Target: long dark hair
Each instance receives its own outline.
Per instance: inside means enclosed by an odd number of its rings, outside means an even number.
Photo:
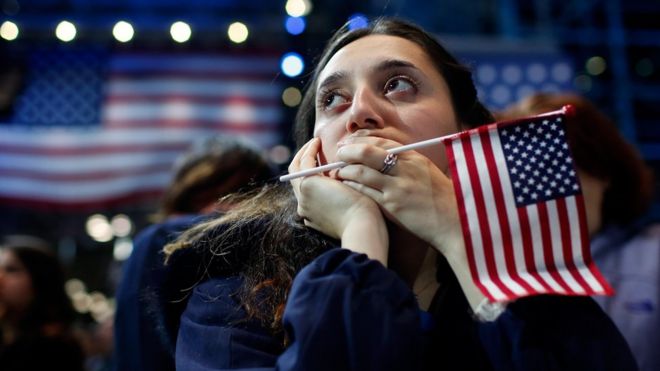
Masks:
[[[192,247],[206,251],[208,258],[224,262],[225,270],[203,269],[204,274],[211,272],[240,274],[245,280],[240,298],[249,315],[260,319],[276,333],[281,331],[281,319],[287,294],[295,274],[305,265],[331,246],[328,240],[304,226],[296,213],[296,200],[291,191],[289,184],[266,187],[257,193],[242,197],[237,207],[222,217],[199,225],[187,231],[176,241],[164,249],[170,257],[182,248]],[[460,123],[466,127],[472,127],[493,121],[490,112],[478,101],[470,70],[464,66],[432,37],[420,28],[405,21],[381,18],[361,29],[351,31],[346,25],[337,31],[329,41],[321,55],[306,89],[295,121],[295,138],[298,149],[312,137],[315,120],[315,96],[318,76],[332,56],[344,46],[363,37],[376,34],[401,37],[417,44],[426,52],[446,81],[452,96],[453,108]]]
[[[25,336],[40,333],[45,325],[58,325],[66,328],[72,323],[75,313],[70,300],[64,289],[65,281],[65,273],[55,254],[49,250],[32,246],[12,245],[2,248],[6,251],[13,253],[25,268],[32,281],[33,299],[25,314],[20,318],[18,326],[21,336]]]

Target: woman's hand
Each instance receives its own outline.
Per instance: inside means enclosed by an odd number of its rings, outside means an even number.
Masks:
[[[397,164],[385,174],[379,172],[387,155],[386,149],[400,146],[402,144],[383,138],[365,136],[350,138],[337,152],[338,159],[351,164],[337,171],[337,177],[346,184],[377,202],[388,219],[411,232],[429,243],[446,256],[456,253],[463,253],[462,234],[452,182],[434,163],[424,156],[414,151],[399,153]]]
[[[389,241],[385,222],[382,214],[378,206],[373,200],[330,177],[319,174],[291,180],[292,186],[298,202],[298,214],[305,219],[305,224],[331,237],[342,240],[342,247],[358,252],[367,254],[370,258],[378,260],[387,266],[388,245]],[[289,173],[317,167],[317,155],[320,150],[321,142],[318,138],[314,138],[303,146],[293,159],[289,167]]]

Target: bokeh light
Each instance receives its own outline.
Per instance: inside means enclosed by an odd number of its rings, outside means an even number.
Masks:
[[[114,25],[112,33],[116,40],[122,42],[127,42],[131,40],[134,36],[134,30],[133,26],[129,23],[125,21],[119,21]]]
[[[295,87],[289,87],[283,91],[282,96],[282,100],[284,104],[290,107],[295,107],[299,105],[302,99],[302,95],[299,89]]]
[[[127,215],[123,214],[118,214],[113,217],[110,223],[114,236],[119,237],[125,237],[131,234],[132,228],[132,223],[130,219]]]
[[[123,237],[125,238],[117,238],[114,243],[113,252],[113,258],[118,261],[123,261],[129,258],[133,250],[134,245],[133,245],[132,239]]]
[[[590,91],[591,91],[593,84],[591,77],[590,77],[586,75],[579,75],[574,78],[574,86],[581,92],[586,93]]]
[[[635,65],[635,69],[637,74],[641,77],[647,77],[651,76],[654,72],[654,66],[652,61],[648,58],[641,58]]]
[[[351,15],[348,20],[348,28],[351,30],[359,29],[362,28],[367,27],[368,23],[368,18],[364,15],[360,13],[356,13],[352,15]]]
[[[294,52],[291,52],[284,55],[281,60],[281,69],[284,74],[289,77],[295,77],[301,74],[304,69],[304,62],[302,58],[299,54]]]
[[[308,0],[288,0],[285,5],[285,9],[288,15],[292,17],[300,17],[308,15],[312,9],[312,3]]]
[[[240,22],[233,22],[229,27],[227,33],[230,40],[235,43],[242,43],[248,39],[249,31],[246,25]]]
[[[76,28],[74,24],[68,21],[61,21],[57,26],[55,31],[56,37],[60,40],[64,42],[69,42],[73,40],[76,36],[77,32]]]
[[[275,145],[269,152],[269,157],[272,162],[276,164],[284,164],[288,162],[291,157],[291,150],[287,146],[281,145]]]
[[[18,26],[14,23],[10,21],[4,21],[0,27],[0,37],[1,37],[6,40],[9,41],[15,40],[18,36],[19,35],[19,31]]]
[[[94,214],[87,219],[86,226],[86,230],[88,234],[96,241],[101,242],[107,242],[111,240],[114,236],[112,228],[106,217],[100,214]]]
[[[305,31],[306,23],[304,17],[294,17],[288,16],[285,21],[285,27],[288,33],[294,35],[298,35]]]
[[[183,43],[187,41],[191,38],[192,32],[191,27],[187,23],[180,21],[176,21],[178,22],[173,23],[170,29],[170,33],[173,40],[180,43]]]
[[[601,74],[606,71],[607,66],[606,62],[604,58],[599,56],[593,56],[586,61],[585,66],[586,71],[591,75],[596,76]]]

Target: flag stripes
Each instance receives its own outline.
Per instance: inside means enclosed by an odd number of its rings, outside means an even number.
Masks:
[[[531,163],[540,165],[538,169],[524,162],[517,162],[522,168],[544,178],[543,171],[557,176],[548,176],[547,182],[568,195],[552,196],[553,191],[515,171],[511,172],[510,163],[518,160],[513,156],[507,160],[501,139],[501,125],[493,124],[458,134],[445,142],[445,146],[459,206],[459,211],[470,269],[476,284],[491,301],[501,301],[534,294],[551,293],[573,295],[610,294],[612,290],[602,277],[591,260],[588,248],[588,238],[581,194],[571,194],[570,181],[563,181],[563,176],[535,160],[543,158],[543,154],[521,139],[511,142],[528,150],[520,157],[526,159],[533,150],[536,155]],[[517,192],[512,185],[511,173],[521,177],[516,180],[527,179],[532,196],[545,195],[545,199],[525,205],[516,204]],[[544,158],[555,166],[560,166],[563,153],[555,152],[557,146],[556,133],[549,134],[550,123],[547,119],[538,129],[550,146],[542,145],[553,154]],[[515,125],[528,125],[534,121],[523,121]],[[561,166],[562,171],[570,171],[567,167]],[[527,138],[530,133],[522,131]]]

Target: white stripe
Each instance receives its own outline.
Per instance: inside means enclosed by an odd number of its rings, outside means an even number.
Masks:
[[[142,120],[213,120],[219,123],[228,122],[244,123],[250,125],[277,124],[280,119],[281,109],[274,107],[260,107],[242,104],[232,105],[204,104],[193,104],[185,102],[180,102],[163,104],[157,103],[139,103],[128,102],[108,104],[103,113],[103,121]]]
[[[114,72],[135,71],[151,71],[155,72],[170,71],[174,71],[179,72],[188,70],[198,72],[227,72],[238,73],[242,72],[255,73],[277,73],[278,69],[278,59],[273,57],[246,57],[223,55],[195,55],[187,54],[184,56],[179,56],[168,54],[127,54],[115,56],[109,60],[109,69]]]
[[[570,289],[577,293],[584,293],[584,289],[580,285],[574,278],[565,265],[566,260],[563,253],[563,244],[556,201],[554,200],[546,201],[550,229],[550,233],[552,245],[552,253],[556,269],[565,282],[569,285]]]
[[[486,288],[491,295],[499,300],[503,300],[507,297],[491,279],[486,266],[480,229],[476,212],[477,208],[474,199],[473,193],[471,189],[470,178],[468,171],[464,153],[460,140],[457,139],[452,142],[452,146],[456,163],[456,168],[461,187],[461,191],[464,201],[464,206],[467,219],[469,232],[472,242],[475,263],[479,280]]]
[[[507,168],[506,160],[503,151],[499,135],[497,130],[491,130],[489,133],[497,170],[502,186],[503,197],[510,229],[515,266],[519,276],[537,292],[546,292],[545,288],[541,285],[535,277],[530,274],[526,267],[522,237],[521,228],[511,182]]]
[[[190,79],[176,78],[159,78],[157,79],[135,80],[114,80],[108,81],[105,85],[105,94],[111,96],[120,96],[124,95],[135,96],[160,96],[183,95],[194,97],[246,97],[268,99],[279,99],[281,92],[278,86],[267,82],[233,81],[195,81]]]
[[[585,263],[583,254],[581,241],[583,240],[588,241],[588,236],[581,236],[582,232],[582,228],[577,227],[579,224],[579,214],[577,206],[577,196],[571,196],[566,198],[566,205],[569,218],[569,222],[571,233],[572,246],[571,247],[575,264],[579,272],[583,278],[594,292],[602,293],[606,292],[604,288],[588,268]]]
[[[534,261],[536,270],[544,281],[556,292],[561,293],[565,293],[565,291],[554,279],[549,273],[544,259],[543,246],[543,240],[541,231],[537,206],[533,204],[526,207],[533,246]]]
[[[144,151],[125,153],[107,153],[76,155],[24,154],[3,153],[0,148],[0,171],[23,171],[39,173],[46,175],[69,174],[73,176],[77,174],[96,173],[107,171],[128,171],[145,167],[172,164],[186,150],[179,150]],[[272,135],[255,136],[243,136],[263,148],[271,147],[279,142],[277,138]]]
[[[492,239],[494,260],[498,276],[504,285],[515,294],[519,296],[526,294],[525,289],[512,279],[507,269],[502,237],[500,229],[499,217],[491,184],[492,184],[481,141],[479,135],[471,136],[472,147],[475,158],[475,163],[484,165],[475,167],[480,181],[482,193],[484,200],[490,233]]]
[[[156,127],[150,128],[119,128],[109,130],[100,126],[88,129],[73,128],[68,129],[57,128],[31,129],[8,127],[0,127],[0,153],[3,152],[3,145],[28,148],[43,149],[90,148],[113,146],[122,146],[151,145],[158,144],[167,145],[204,139],[211,135],[226,134],[229,130],[222,128],[215,129],[209,128],[160,128]],[[263,141],[268,137],[279,138],[279,133],[275,127],[269,131],[242,134],[243,137],[252,138],[256,141]]]
[[[117,171],[144,168],[142,167],[169,164],[173,164],[175,160],[183,151],[155,151],[155,152],[104,154],[73,156],[28,155],[20,154],[0,154],[0,170],[26,170],[46,174],[75,174],[96,173],[106,171]]]
[[[0,179],[0,196],[36,199],[47,201],[48,200],[62,203],[69,202],[88,202],[110,197],[118,197],[142,190],[161,189],[168,185],[171,175],[168,171],[160,174],[134,175],[127,177],[122,177],[111,179],[104,179],[96,181],[50,182],[36,181],[24,179]]]

